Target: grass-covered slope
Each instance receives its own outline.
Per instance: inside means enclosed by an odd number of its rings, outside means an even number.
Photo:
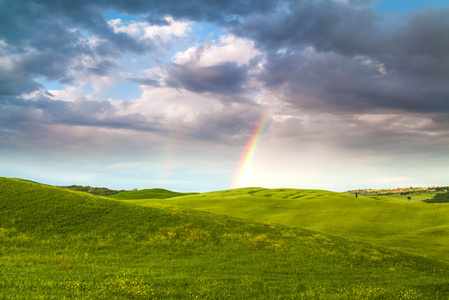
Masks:
[[[190,195],[197,194],[195,193],[184,193],[176,192],[164,189],[156,188],[151,189],[145,189],[134,191],[126,191],[117,193],[108,197],[115,199],[122,200],[126,199],[127,200],[134,199],[132,200],[141,199],[165,199],[175,197]]]
[[[288,225],[293,225],[334,235],[356,239],[382,246],[398,249],[412,253],[431,256],[438,259],[449,261],[449,204],[443,203],[437,203],[431,204],[422,202],[420,197],[413,197],[409,202],[406,197],[394,197],[382,196],[372,197],[360,196],[356,198],[355,195],[318,190],[276,189],[245,188],[239,189],[204,193],[190,196],[173,198],[161,201],[151,200],[140,201],[140,204],[151,203],[162,203],[255,220]]]
[[[436,261],[296,228],[249,221],[195,211],[157,205],[137,206],[88,194],[0,177],[0,299],[197,299],[446,299],[449,295],[449,267]]]

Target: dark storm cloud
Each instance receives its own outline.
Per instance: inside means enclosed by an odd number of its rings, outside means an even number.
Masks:
[[[378,18],[370,9],[361,7],[341,4],[330,1],[288,1],[280,5],[277,13],[261,14],[250,16],[239,26],[234,27],[235,33],[249,38],[256,41],[258,47],[271,52],[283,49],[289,52],[299,50],[307,46],[313,46],[319,51],[336,51],[351,55],[378,51],[381,45],[376,44],[377,34],[375,29]]]
[[[268,86],[275,88],[282,86],[285,93],[284,100],[299,108],[315,111],[338,113],[365,113],[394,111],[425,112],[429,113],[443,111],[449,112],[448,93],[448,87],[443,77],[433,81],[422,74],[407,76],[398,72],[386,73],[383,65],[368,58],[350,58],[334,53],[319,53],[306,51],[300,54],[277,56],[270,56],[266,65],[266,71],[261,77]]]
[[[242,103],[231,107],[225,107],[212,113],[207,111],[201,113],[191,122],[185,124],[185,126],[189,128],[189,134],[194,137],[203,140],[219,141],[231,144],[235,141],[246,141],[259,122],[263,113],[263,108],[257,105],[249,103]]]
[[[67,81],[69,77],[69,67],[72,63],[74,61],[74,57],[62,53],[54,52],[51,50],[47,50],[43,51],[35,51],[28,53],[24,55],[18,60],[17,64],[23,71],[32,76],[45,76],[49,81],[62,80]]]
[[[357,7],[324,1],[304,2],[294,3],[278,14],[250,17],[242,26],[235,29],[236,33],[255,40],[257,46],[267,52],[267,61],[264,72],[261,77],[269,88],[287,87],[287,101],[300,108],[331,112],[363,113],[372,110],[395,110],[415,112],[424,112],[449,111],[449,89],[447,83],[449,79],[449,40],[446,35],[449,30],[449,9],[428,9],[405,16],[397,16],[397,21],[383,24],[381,18],[365,7]]]
[[[235,94],[241,92],[243,89],[243,84],[246,82],[248,75],[247,76],[248,66],[239,66],[233,62],[227,62],[217,65],[204,67],[200,67],[195,64],[188,64],[184,65],[176,64],[172,64],[168,71],[169,76],[166,80],[166,85],[177,88],[181,87],[191,91],[200,93],[207,92],[226,94]]]
[[[34,80],[29,75],[22,72],[14,72],[10,74],[11,70],[6,70],[0,67],[0,102],[6,102],[6,99],[11,99],[4,96],[16,96],[20,95],[24,93],[30,93],[36,90],[43,88],[43,86],[39,83]]]
[[[429,8],[404,16],[398,15],[394,21],[386,19],[375,13],[371,7],[363,5],[351,5],[343,4],[332,1],[285,1],[283,5],[279,5],[279,11],[275,13],[254,14],[249,16],[237,26],[233,27],[234,32],[256,41],[257,46],[269,52],[283,50],[290,54],[310,45],[320,52],[335,52],[349,57],[359,55],[364,55],[386,59],[392,55],[424,55],[439,59],[449,57],[449,42],[447,38],[447,31],[449,27],[449,8],[441,9],[433,9]]]
[[[447,37],[449,26],[449,8],[443,9],[426,9],[419,13],[415,13],[406,19],[406,23],[403,29],[404,31],[397,35],[399,45],[402,45],[401,49],[407,54],[416,55],[426,55],[433,58],[440,59],[445,59],[449,58],[449,40]]]

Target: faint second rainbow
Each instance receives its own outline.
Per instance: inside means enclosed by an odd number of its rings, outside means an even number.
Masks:
[[[260,138],[271,118],[271,113],[267,110],[262,116],[259,121],[252,134],[242,154],[238,165],[235,171],[231,185],[231,188],[237,188],[241,186],[250,168],[250,165],[257,145]]]

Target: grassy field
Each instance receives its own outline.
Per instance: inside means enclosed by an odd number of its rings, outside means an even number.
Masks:
[[[166,204],[255,220],[273,223],[296,226],[313,230],[328,234],[359,240],[390,248],[435,258],[440,260],[449,261],[449,225],[449,204],[443,203],[428,204],[421,201],[429,198],[429,194],[411,196],[411,200],[407,200],[407,195],[391,197],[387,196],[360,196],[356,198],[355,195],[318,190],[276,189],[246,188],[240,189],[204,193],[196,195],[167,199],[162,201],[150,200],[128,201],[136,204],[143,205],[155,203]]]
[[[447,299],[449,295],[449,265],[435,260],[299,228],[241,219],[199,211],[155,204],[139,206],[81,192],[76,192],[8,178],[0,178],[0,299]],[[305,191],[303,197],[310,197]]]

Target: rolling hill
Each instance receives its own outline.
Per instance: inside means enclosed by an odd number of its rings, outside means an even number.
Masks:
[[[112,199],[14,179],[0,178],[0,299],[7,299],[259,299],[446,299],[449,295],[449,266],[439,261],[299,228],[241,219],[194,210],[148,203],[144,207]],[[230,195],[237,196],[239,191],[230,191]]]
[[[182,196],[198,194],[196,193],[181,193],[159,188],[155,188],[151,189],[145,189],[133,191],[128,191],[120,192],[116,194],[108,196],[113,199],[123,200],[127,200],[134,199],[132,200],[143,199],[165,199]]]
[[[420,200],[428,197],[413,196],[411,201],[407,201],[407,196],[398,197],[380,196],[357,196],[346,193],[340,193],[318,190],[280,189],[246,188],[204,193],[196,195],[167,199],[162,201],[154,200],[142,200],[134,203],[142,205],[156,203],[178,206],[254,220],[300,227],[329,234],[358,240],[386,247],[431,257],[449,262],[449,238],[443,238],[449,236],[449,204],[443,203],[426,203]]]

